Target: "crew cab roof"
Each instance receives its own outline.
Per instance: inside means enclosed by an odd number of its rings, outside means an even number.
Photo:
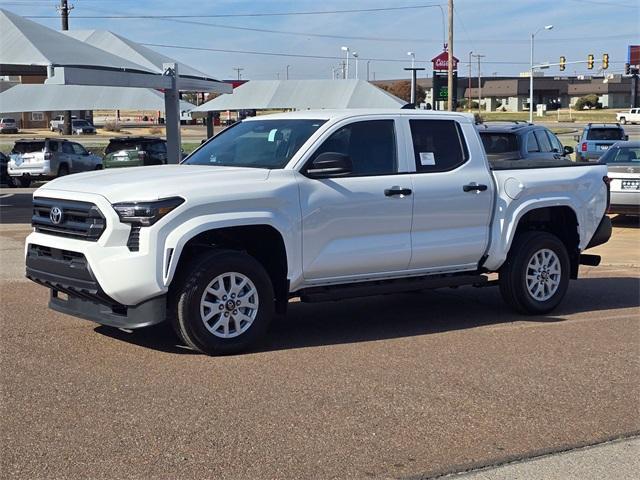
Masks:
[[[464,123],[472,123],[474,119],[473,114],[454,112],[416,109],[379,109],[338,109],[304,110],[272,114],[265,116],[259,116],[248,118],[242,121],[254,121],[278,119],[300,119],[323,120],[330,120],[335,121],[363,116],[382,115],[413,116],[419,116],[441,118],[453,118]]]

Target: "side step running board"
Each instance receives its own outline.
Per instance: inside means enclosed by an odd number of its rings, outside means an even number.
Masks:
[[[446,275],[441,276],[430,276],[405,279],[365,282],[337,286],[317,287],[308,288],[299,292],[301,301],[310,303],[345,299],[418,290],[461,286],[465,285],[482,286],[487,283],[487,277],[483,275]]]

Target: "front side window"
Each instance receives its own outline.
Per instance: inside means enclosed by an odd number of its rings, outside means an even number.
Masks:
[[[289,119],[281,120],[267,120],[243,121],[223,131],[198,149],[185,160],[182,164],[191,165],[228,166],[274,169],[284,168],[289,161],[314,132],[326,121],[322,120]]]
[[[71,154],[71,155],[75,154],[74,150],[71,144],[66,142],[62,144],[62,152],[66,154]]]
[[[545,153],[553,151],[550,142],[545,133],[545,131],[541,130],[536,130],[535,132],[535,136],[538,141],[538,145],[540,146],[540,151]]]
[[[397,170],[397,153],[394,120],[372,120],[352,123],[337,130],[316,150],[310,162],[323,153],[340,153],[350,157],[352,164],[352,176],[361,176],[394,174]]]
[[[535,137],[533,132],[530,132],[527,137],[527,151],[530,153],[540,152],[540,149],[537,141]]]
[[[559,153],[563,153],[564,150],[562,145],[556,135],[549,131],[546,132],[549,138],[553,151]]]
[[[75,143],[72,145],[75,155],[88,155],[88,153],[82,145]]]
[[[457,122],[450,120],[410,120],[410,125],[417,172],[439,172],[453,169],[465,163],[468,158],[468,153]]]

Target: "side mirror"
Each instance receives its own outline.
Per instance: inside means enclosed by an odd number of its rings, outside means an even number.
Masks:
[[[573,141],[579,142],[580,140],[580,136],[578,135],[574,135],[573,139],[575,140]]]
[[[564,146],[563,150],[564,154],[565,155],[569,155],[573,153],[574,153],[574,151],[573,147],[569,146]]]
[[[629,135],[627,134],[624,135],[624,140],[627,141],[629,140]]]
[[[345,176],[351,174],[353,169],[352,162],[349,156],[347,155],[335,152],[326,152],[319,155],[307,168],[306,175],[311,178],[328,178]]]

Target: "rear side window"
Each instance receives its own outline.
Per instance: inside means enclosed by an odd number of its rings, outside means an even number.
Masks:
[[[541,152],[551,152],[552,148],[548,138],[543,130],[536,130],[535,132],[535,136],[538,142],[539,147]]]
[[[148,145],[147,144],[146,150],[150,151],[151,152],[159,154],[163,154],[167,152],[166,148],[166,144],[163,142],[156,142]]]
[[[57,152],[58,150],[58,142],[54,141],[49,141],[47,147],[48,145],[48,150],[51,152]]]
[[[622,129],[618,128],[590,128],[587,135],[587,140],[615,141],[619,140],[623,140],[624,134]]]
[[[322,144],[314,154],[313,159],[322,153],[331,152],[340,153],[350,156],[353,166],[352,176],[360,176],[394,174],[397,170],[397,162],[394,120],[374,120],[351,123],[337,130]]]
[[[487,132],[480,132],[480,136],[487,154],[498,154],[519,151],[517,136],[509,133]]]
[[[417,172],[440,172],[454,169],[466,162],[468,158],[468,152],[464,143],[459,125],[453,120],[410,120],[410,125]]]
[[[527,136],[527,151],[530,153],[540,152],[540,149],[537,141],[535,137],[533,132],[530,132]]]
[[[19,142],[14,145],[12,152],[18,154],[39,152],[43,151],[45,147],[45,141],[36,141],[34,142]]]

